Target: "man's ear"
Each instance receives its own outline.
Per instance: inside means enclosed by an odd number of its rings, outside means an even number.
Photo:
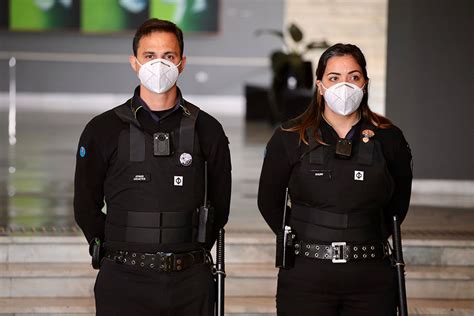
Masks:
[[[135,56],[131,55],[130,57],[129,55],[129,60],[131,67],[134,71],[136,73],[138,73],[139,67],[138,63],[137,62],[137,58]]]
[[[178,68],[180,75],[183,72],[186,65],[186,56],[183,55],[181,59],[181,63],[179,67]]]

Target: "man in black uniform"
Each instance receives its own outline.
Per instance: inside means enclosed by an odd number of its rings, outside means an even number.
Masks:
[[[214,283],[211,271],[209,251],[214,243],[218,230],[226,224],[229,212],[231,185],[231,165],[227,137],[218,121],[184,99],[176,85],[177,76],[184,70],[186,58],[183,54],[183,33],[175,24],[164,20],[152,19],[145,22],[137,31],[133,40],[133,54],[130,58],[131,67],[137,74],[141,83],[135,90],[133,97],[123,104],[92,119],[85,128],[79,142],[76,167],[74,205],[75,217],[89,243],[103,243],[101,266],[94,289],[97,315],[213,315]],[[210,224],[206,240],[198,240],[199,208],[205,203],[210,204],[213,211],[207,220]],[[107,211],[102,211],[105,202]]]

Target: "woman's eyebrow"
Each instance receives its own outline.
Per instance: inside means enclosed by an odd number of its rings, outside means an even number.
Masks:
[[[326,75],[332,75],[330,74],[337,75],[342,75],[339,73],[335,72],[331,72]],[[353,70],[347,73],[350,74],[357,72],[360,73],[360,71],[358,70]]]

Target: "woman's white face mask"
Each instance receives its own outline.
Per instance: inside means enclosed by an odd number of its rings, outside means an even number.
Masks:
[[[346,82],[342,82],[329,87],[331,88],[327,88],[321,83],[322,87],[325,89],[324,96],[325,101],[332,111],[338,114],[346,116],[351,114],[357,110],[362,100],[364,93],[362,89],[356,85],[351,83]]]
[[[137,58],[137,62],[141,67],[138,73],[138,77],[143,85],[149,90],[155,93],[159,94],[164,93],[170,90],[175,84],[178,78],[179,74],[179,70],[178,68],[182,61],[177,65],[168,60],[164,59],[154,59],[142,65]]]

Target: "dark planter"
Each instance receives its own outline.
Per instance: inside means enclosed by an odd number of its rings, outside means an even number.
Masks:
[[[312,89],[313,85],[313,76],[312,61],[304,61],[299,63],[295,64],[288,62],[282,66],[278,68],[278,72],[274,72],[273,84],[273,88],[278,90],[283,89],[292,89],[301,88]]]
[[[312,61],[302,61],[304,62],[290,64],[289,62],[280,67],[278,73],[274,73],[274,76],[271,90],[269,94],[269,103],[272,120],[278,124],[291,118],[297,114],[301,114],[307,106],[311,98],[311,93],[314,84],[313,79]]]

